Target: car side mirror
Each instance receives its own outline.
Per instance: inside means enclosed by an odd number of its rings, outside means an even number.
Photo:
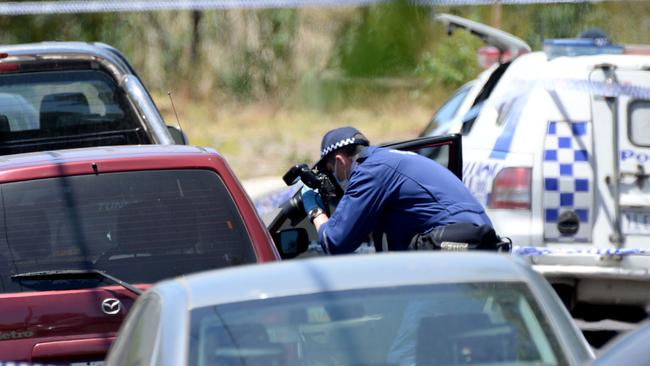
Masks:
[[[306,229],[302,228],[292,228],[279,231],[273,235],[273,239],[282,259],[289,259],[294,258],[307,251],[309,243],[309,237]]]
[[[189,145],[189,140],[186,135],[182,130],[175,126],[167,125],[167,129],[173,140],[177,145]]]

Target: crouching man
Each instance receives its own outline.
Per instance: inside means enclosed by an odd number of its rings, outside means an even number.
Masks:
[[[319,241],[326,253],[341,254],[354,252],[372,233],[377,250],[382,250],[377,241],[385,233],[389,251],[427,248],[445,241],[451,242],[468,241],[489,242],[498,240],[495,234],[490,220],[481,205],[454,174],[436,162],[418,154],[386,148],[370,146],[367,138],[353,127],[342,127],[327,132],[322,139],[320,157],[317,166],[332,173],[345,193],[330,218],[324,213],[319,193],[305,186],[302,191],[303,204],[308,215],[318,232]]]

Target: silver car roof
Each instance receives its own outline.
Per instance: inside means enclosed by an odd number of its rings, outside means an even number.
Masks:
[[[177,292],[181,287],[186,296],[188,310],[217,304],[323,292],[411,285],[475,282],[534,282],[544,280],[533,272],[526,263],[509,255],[485,253],[448,253],[419,252],[415,253],[387,253],[371,255],[354,255],[296,260],[259,265],[249,265],[200,273],[160,283],[152,289],[161,293]]]
[[[62,59],[75,60],[94,60],[102,64],[113,73],[115,78],[119,80],[122,76],[135,73],[122,54],[115,48],[107,44],[99,42],[92,43],[78,42],[70,42],[48,41],[50,42],[31,43],[7,45],[0,44],[0,53],[7,53],[7,59],[15,58],[23,60],[26,59],[45,59],[58,60]]]

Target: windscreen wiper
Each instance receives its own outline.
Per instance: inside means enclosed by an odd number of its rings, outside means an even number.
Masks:
[[[58,270],[40,271],[20,273],[12,275],[11,278],[17,280],[44,280],[63,279],[86,278],[100,277],[106,279],[123,287],[129,291],[139,296],[143,293],[143,291],[130,284],[111,275],[103,271],[94,269],[88,270]]]

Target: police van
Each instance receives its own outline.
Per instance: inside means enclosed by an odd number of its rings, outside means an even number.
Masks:
[[[466,93],[470,99],[457,103],[456,118],[442,128],[425,130],[425,134],[431,131],[463,134],[463,180],[478,200],[484,205],[498,232],[512,238],[516,253],[523,256],[548,278],[573,312],[594,320],[601,315],[626,320],[638,320],[646,315],[645,308],[650,302],[650,159],[650,56],[625,54],[625,47],[606,47],[594,43],[592,49],[582,44],[558,43],[566,52],[553,49],[553,42],[548,42],[546,51],[520,53],[510,61],[502,60],[481,75]],[[477,34],[486,29],[477,30],[474,23],[453,16],[442,17],[450,27],[466,28]],[[603,305],[611,310],[603,313]]]

